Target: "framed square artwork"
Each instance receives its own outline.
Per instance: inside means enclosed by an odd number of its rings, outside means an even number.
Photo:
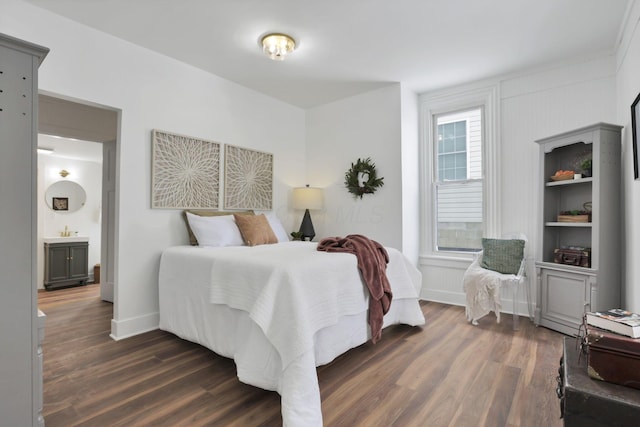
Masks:
[[[225,145],[224,209],[241,209],[272,210],[273,183],[273,154],[248,149],[229,145]]]
[[[220,147],[219,143],[157,130],[152,131],[152,189],[151,200],[152,208],[198,209],[217,209],[219,205]]]

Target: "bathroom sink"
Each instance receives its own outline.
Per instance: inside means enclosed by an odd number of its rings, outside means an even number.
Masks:
[[[78,236],[62,237],[57,236],[55,237],[47,237],[43,238],[44,243],[65,243],[84,242],[88,242],[90,238],[82,236]]]

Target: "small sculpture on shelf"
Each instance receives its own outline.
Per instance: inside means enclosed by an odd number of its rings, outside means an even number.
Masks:
[[[580,167],[582,171],[582,175],[585,177],[591,177],[592,175],[592,159],[590,158],[586,158],[580,163]]]
[[[576,154],[572,163],[572,168],[576,170],[576,172],[581,174],[583,178],[587,178],[592,176],[592,150],[586,148]]]

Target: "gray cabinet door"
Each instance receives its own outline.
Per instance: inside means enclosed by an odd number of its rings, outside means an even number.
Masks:
[[[591,305],[591,283],[594,276],[567,271],[548,269],[543,268],[541,274],[542,289],[541,312],[542,316],[540,324],[570,335],[575,335],[582,320],[585,307]]]
[[[69,249],[64,246],[60,247],[50,247],[48,253],[49,261],[48,259],[49,273],[47,278],[47,282],[52,282],[69,279],[69,265],[68,261],[69,255]]]
[[[69,246],[69,279],[75,279],[86,280],[88,276],[88,247],[85,243],[85,245]]]

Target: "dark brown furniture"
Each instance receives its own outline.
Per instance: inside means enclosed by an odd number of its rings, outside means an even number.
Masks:
[[[637,427],[640,422],[640,390],[596,380],[589,377],[587,373],[587,359],[586,354],[579,355],[580,351],[576,344],[576,338],[565,337],[563,354],[560,365],[557,392],[560,402],[565,426],[588,427],[611,427],[616,426],[623,427],[630,426]]]

